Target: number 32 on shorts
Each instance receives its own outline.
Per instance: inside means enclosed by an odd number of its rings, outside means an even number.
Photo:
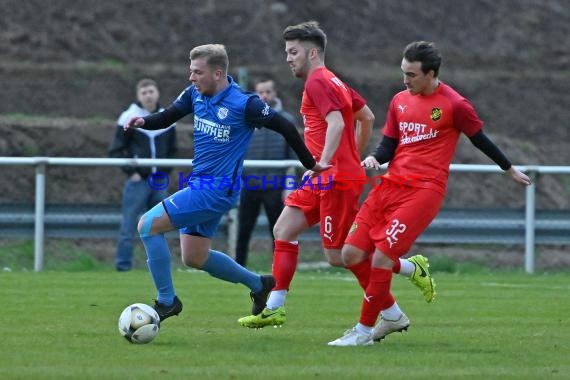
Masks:
[[[399,221],[398,219],[393,219],[391,226],[386,230],[387,240],[390,246],[391,249],[393,247],[392,246],[398,242],[398,238],[397,235],[404,232],[406,230],[407,226]]]

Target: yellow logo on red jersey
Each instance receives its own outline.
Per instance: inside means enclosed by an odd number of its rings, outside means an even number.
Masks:
[[[431,112],[430,117],[432,121],[436,121],[440,119],[442,115],[442,110],[439,108],[436,107],[431,110]]]

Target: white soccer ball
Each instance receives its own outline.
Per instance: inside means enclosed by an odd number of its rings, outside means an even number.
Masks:
[[[151,342],[158,334],[160,326],[160,319],[156,311],[151,306],[140,303],[135,303],[125,308],[121,314],[118,321],[118,326],[120,334],[128,340],[129,342],[143,344]]]

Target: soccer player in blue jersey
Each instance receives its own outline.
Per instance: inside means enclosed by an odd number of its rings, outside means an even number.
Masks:
[[[211,241],[223,216],[234,206],[239,198],[239,185],[245,153],[255,128],[265,127],[282,134],[306,168],[318,173],[331,167],[318,164],[308,150],[293,124],[275,111],[254,94],[244,92],[227,73],[229,60],[224,45],[210,44],[195,47],[190,52],[190,84],[166,110],[144,117],[133,117],[124,126],[125,131],[131,128],[159,129],[170,125],[191,112],[194,117],[194,150],[193,171],[186,187],[159,203],[141,217],[137,227],[148,257],[147,263],[158,293],[155,306],[161,321],[182,311],[182,303],[176,294],[172,280],[170,252],[164,234],[177,228],[180,232],[181,256],[184,264],[208,272],[211,276],[230,282],[243,284],[249,288],[253,303],[252,314],[259,314],[265,306],[267,296],[275,284],[273,276],[261,276],[246,269],[225,254],[211,249]]]

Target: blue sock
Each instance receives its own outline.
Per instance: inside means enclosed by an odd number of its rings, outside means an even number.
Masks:
[[[252,292],[257,292],[262,289],[261,276],[248,270],[237,263],[230,257],[220,252],[210,249],[208,258],[202,269],[214,277],[233,283],[241,283],[250,288]]]
[[[166,239],[163,233],[158,235],[144,236],[140,236],[147,253],[147,264],[149,269],[158,293],[157,300],[160,303],[166,305],[170,305],[174,302],[175,292],[171,272],[171,264],[170,253]]]

